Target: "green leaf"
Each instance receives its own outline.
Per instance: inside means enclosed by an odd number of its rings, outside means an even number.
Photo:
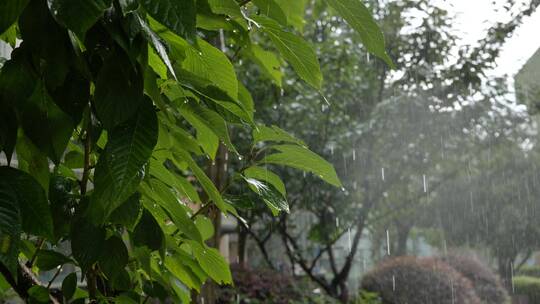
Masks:
[[[92,195],[90,210],[94,220],[104,221],[110,213],[133,194],[144,176],[145,166],[157,142],[158,132],[157,117],[150,100],[145,96],[145,102],[139,109],[135,116],[127,122],[118,126],[109,133],[109,140],[96,166],[94,180],[95,189]]]
[[[180,64],[178,73],[179,77],[183,78],[191,82],[199,82],[199,86],[214,86],[222,90],[231,98],[236,100],[238,96],[238,81],[232,64],[223,52],[202,39],[197,39],[198,48],[185,44],[185,54],[186,58]],[[197,79],[202,79],[206,80],[205,82],[197,81]]]
[[[46,287],[38,285],[34,285],[28,289],[28,294],[29,296],[28,303],[32,304],[35,303],[48,303],[50,302],[49,295],[49,291]]]
[[[36,266],[42,271],[46,271],[54,269],[59,266],[63,265],[67,263],[72,263],[72,260],[61,253],[51,250],[40,249],[38,252],[36,260]]]
[[[197,129],[197,132],[202,132],[202,135],[208,136],[209,133],[212,133],[220,139],[230,151],[237,153],[235,148],[231,141],[226,121],[217,113],[204,106],[192,102],[181,105],[180,114],[192,125]],[[209,139],[206,139],[198,134],[197,133],[197,138],[204,143],[202,147],[208,146],[215,143],[209,141],[214,139],[211,135]],[[208,155],[213,159],[215,156],[215,150],[212,150],[213,154]]]
[[[151,44],[167,68],[171,73],[176,80],[176,77],[171,61],[168,55],[165,47],[161,41],[158,35],[150,29],[149,25],[143,20],[142,20],[137,13],[135,16],[147,38],[147,39]],[[167,77],[161,77],[164,79]]]
[[[3,151],[5,154],[9,165],[15,148],[17,138],[18,124],[16,114],[14,110],[9,106],[2,103],[0,95],[0,105],[4,110],[0,112],[0,151]]]
[[[140,202],[140,193],[137,192],[132,195],[123,203],[110,214],[109,219],[112,223],[121,225],[125,227],[132,232],[142,212],[142,205]]]
[[[210,199],[222,212],[233,211],[234,209],[225,202],[222,197],[220,193],[212,182],[200,167],[196,163],[193,159],[188,152],[178,149],[174,154],[179,157],[184,161],[188,163],[188,165],[191,169],[199,182],[205,191],[208,195]]]
[[[196,33],[196,6],[194,0],[184,0],[180,1],[176,0],[140,0],[142,5],[152,17],[169,28],[175,33],[182,37],[192,40],[194,40]]]
[[[251,189],[261,197],[265,203],[271,210],[274,216],[278,215],[280,211],[289,212],[289,207],[287,202],[284,196],[271,185],[256,179],[250,178],[245,178],[246,181]]]
[[[338,12],[348,23],[355,31],[359,33],[361,39],[367,50],[385,61],[392,69],[394,66],[392,61],[386,52],[385,47],[384,35],[373,18],[370,12],[360,0],[326,0],[326,2]]]
[[[235,0],[208,0],[208,3],[212,12],[216,14],[219,14],[228,15],[232,17],[242,17],[242,16],[239,5],[238,4]]]
[[[79,0],[75,1],[69,0],[48,0],[47,2],[52,14],[56,20],[67,28],[71,30],[78,36],[81,41],[83,41],[87,30],[94,25],[101,16],[107,7],[102,0]]]
[[[301,140],[296,138],[280,128],[274,125],[269,127],[263,125],[259,125],[253,129],[253,133],[254,142],[260,142],[264,141],[279,142],[292,143],[300,145],[305,147],[305,143]]]
[[[193,251],[193,255],[194,255],[197,261],[205,272],[216,282],[220,284],[233,284],[232,277],[229,267],[229,265],[223,256],[219,252],[217,249],[208,247],[208,246],[199,244],[194,242],[189,242],[190,245]]]
[[[4,33],[17,19],[27,4],[28,4],[29,0],[2,0],[0,3],[0,34]]]
[[[46,155],[41,151],[25,136],[23,132],[19,132],[16,145],[17,160],[19,169],[28,173],[33,176],[44,189],[48,189],[49,185],[50,174],[49,161]]]
[[[280,87],[282,86],[282,78],[283,74],[281,70],[281,64],[276,54],[270,51],[265,50],[257,44],[251,44],[249,48],[249,54],[253,61],[259,65],[266,76],[270,79],[277,85]]]
[[[165,266],[171,273],[175,277],[188,287],[188,288],[193,289],[200,291],[200,287],[202,283],[198,278],[187,266],[183,265],[182,261],[178,257],[173,255],[174,256],[165,256]]]
[[[71,299],[75,293],[77,286],[77,276],[75,272],[72,272],[65,277],[62,283],[62,287],[61,288],[63,297],[67,300]]]
[[[279,176],[268,169],[256,166],[252,166],[244,170],[243,175],[248,178],[251,178],[263,181],[271,185],[278,191],[282,194],[283,197],[286,197],[286,190],[285,186],[283,182]]]
[[[207,240],[213,236],[214,234],[214,227],[211,220],[204,216],[200,215],[195,218],[195,224],[199,231],[203,239],[203,240]]]
[[[151,199],[165,210],[178,229],[188,237],[193,240],[200,242],[202,242],[202,238],[197,228],[191,219],[188,212],[189,208],[180,202],[178,199],[165,184],[156,179],[150,179],[147,183],[148,187],[142,187]]]
[[[275,21],[266,17],[260,16],[253,16],[252,18],[261,26],[263,31],[265,32],[281,54],[291,65],[297,74],[308,83],[308,84],[317,89],[321,89],[322,75],[316,54],[310,44],[309,44],[299,36],[287,31],[283,30],[279,24]]]
[[[124,270],[124,268],[127,264],[129,258],[127,249],[123,241],[119,236],[113,236],[106,240],[105,245],[106,251],[107,249],[107,254],[102,255],[99,260],[99,264],[100,268],[109,279],[112,280],[120,273]]]
[[[255,112],[254,106],[254,102],[250,93],[244,85],[240,82],[239,83],[239,92],[238,99],[241,104],[242,104],[242,108],[246,110],[249,116],[249,121],[253,121],[254,112]]]
[[[199,196],[193,185],[183,177],[176,174],[170,171],[157,161],[150,161],[149,173],[162,182],[173,188],[192,202],[198,203],[200,200]]]
[[[26,136],[42,151],[46,154],[58,165],[73,131],[74,125],[70,117],[65,113],[54,103],[43,82],[39,82],[35,88],[26,105],[22,113],[21,118],[22,125]]]
[[[143,102],[143,76],[140,70],[134,68],[127,55],[120,50],[116,50],[106,59],[97,77],[95,91],[94,105],[99,118],[104,125],[106,129],[110,130],[117,125],[127,120],[135,114]]]
[[[288,166],[302,170],[311,172],[318,176],[325,181],[335,186],[341,187],[341,183],[337,175],[333,166],[317,154],[304,147],[293,145],[278,145],[272,147],[280,152],[278,153],[270,154],[264,158],[261,162]]]
[[[22,171],[8,167],[0,167],[0,179],[3,187],[9,187],[15,196],[14,204],[18,205],[20,211],[20,218],[22,222],[22,228],[24,232],[49,239],[53,239],[53,228],[52,219],[48,203],[43,189],[35,179],[30,175]],[[19,217],[15,216],[14,221]]]
[[[297,0],[293,1],[287,0],[274,0],[281,8],[285,14],[287,18],[287,23],[292,26],[297,30],[302,33],[305,21],[305,11],[306,0]]]
[[[259,9],[261,14],[273,19],[282,25],[285,26],[287,25],[287,17],[284,12],[278,4],[273,0],[254,0],[252,1]]]
[[[164,237],[163,232],[155,219],[149,211],[145,210],[139,222],[135,228],[133,234],[133,241],[136,246],[144,246],[148,247],[151,251],[158,250],[162,247],[164,241]]]
[[[106,254],[105,239],[106,233],[105,228],[96,226],[83,218],[77,220],[72,222],[71,231],[71,247],[73,256],[78,263],[84,273],[96,262],[100,259],[103,254]]]
[[[5,172],[4,167],[0,168],[0,173],[4,173],[0,178],[0,262],[8,268],[12,274],[16,276],[18,263],[19,245],[21,229],[20,203],[16,193],[9,182],[10,177]]]

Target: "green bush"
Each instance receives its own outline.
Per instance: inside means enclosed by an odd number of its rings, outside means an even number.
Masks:
[[[476,294],[483,303],[488,304],[502,304],[509,303],[510,301],[508,294],[497,275],[477,258],[470,254],[451,253],[439,258],[455,269],[471,282],[476,293]]]
[[[361,283],[361,288],[368,291],[377,293],[384,304],[452,304],[456,303],[467,304],[477,304],[481,302],[476,295],[471,282],[457,271],[447,264],[438,259],[430,258],[400,257],[384,261],[373,270],[364,276]]]
[[[531,277],[540,278],[540,266],[536,265],[532,266],[524,266],[516,273],[520,276],[527,276]]]
[[[513,278],[514,293],[518,295],[523,295],[527,296],[530,304],[540,304],[540,278],[531,277],[527,276],[517,276]]]

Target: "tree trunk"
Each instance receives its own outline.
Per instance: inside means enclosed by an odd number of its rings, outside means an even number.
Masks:
[[[407,243],[410,232],[411,228],[412,230],[412,225],[399,223],[397,221],[396,225],[397,231],[397,244],[395,252],[396,257],[397,256],[403,256],[407,254]]]
[[[239,225],[238,230],[238,261],[239,265],[243,267],[246,266],[246,261],[247,263],[246,256],[246,251],[247,239],[248,233],[245,227]]]
[[[220,144],[218,150],[215,161],[214,160],[208,169],[208,175],[218,190],[222,191],[225,184],[226,174],[225,170],[227,161],[227,152],[226,147],[222,144]],[[207,240],[207,245],[219,250],[221,235],[221,211],[214,205],[210,205],[207,215],[213,224],[215,233],[214,233],[213,237]],[[209,304],[215,304],[217,301],[217,294],[218,286],[212,280],[207,280],[207,282],[202,286],[200,298],[200,303]]]

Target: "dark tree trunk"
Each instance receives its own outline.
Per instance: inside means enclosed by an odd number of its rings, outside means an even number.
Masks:
[[[395,251],[395,255],[398,256],[402,256],[407,255],[407,243],[410,232],[412,228],[412,226],[413,225],[396,222],[397,234],[397,242]]]

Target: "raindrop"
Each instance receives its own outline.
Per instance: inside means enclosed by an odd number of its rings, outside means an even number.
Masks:
[[[335,154],[334,153],[334,147],[332,146],[330,147],[331,155]]]
[[[424,173],[423,178],[423,187],[424,193],[427,193],[427,186],[426,177]]]
[[[396,288],[396,282],[395,275],[393,275],[392,278],[392,288],[394,292]]]
[[[339,227],[339,219],[337,216],[335,220],[336,227]]]
[[[239,155],[238,158],[239,162],[240,161],[243,159],[242,156]]]
[[[303,171],[303,178],[306,178],[306,173],[307,172]]]
[[[366,55],[366,59],[369,64],[370,61],[370,55],[369,51]]]
[[[385,170],[383,166],[381,169],[381,177],[384,182],[385,179]]]
[[[352,249],[351,238],[351,231],[349,227],[348,229],[348,241],[349,253],[350,253]]]
[[[390,242],[389,231],[387,228],[386,233],[387,249],[387,255],[390,255]]]
[[[353,161],[357,160],[356,159],[356,153],[355,149],[353,149],[352,156]]]

